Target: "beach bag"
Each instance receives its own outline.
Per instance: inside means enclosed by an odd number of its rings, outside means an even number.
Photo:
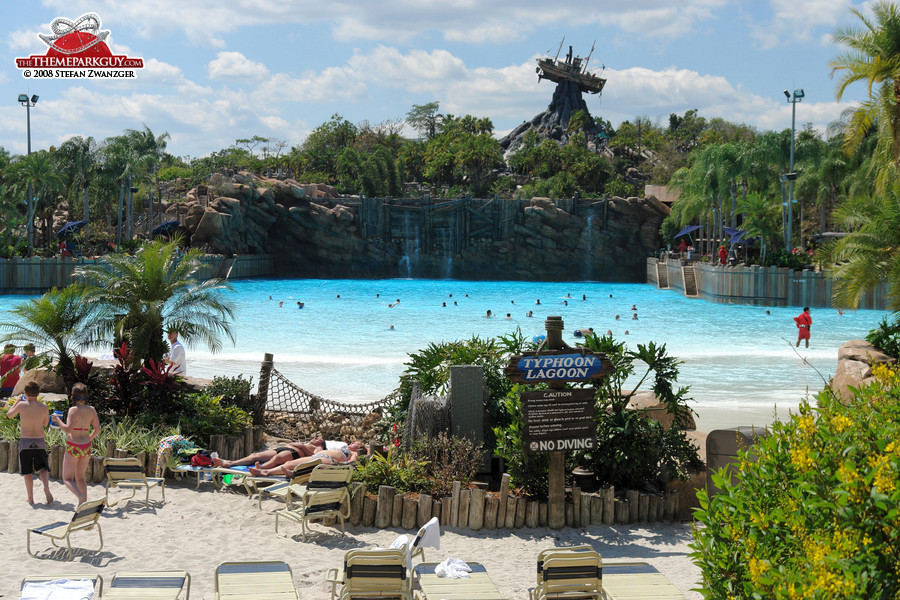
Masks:
[[[190,462],[191,466],[198,467],[209,467],[213,466],[213,462],[210,457],[201,453],[197,453],[192,457]]]

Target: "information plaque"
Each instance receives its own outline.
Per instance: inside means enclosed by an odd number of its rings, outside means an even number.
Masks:
[[[540,452],[591,449],[596,446],[596,429],[594,396],[595,390],[591,388],[576,389],[542,390],[521,393],[523,405],[525,451],[533,453]]]

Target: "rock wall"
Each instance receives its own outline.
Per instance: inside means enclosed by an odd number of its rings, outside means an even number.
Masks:
[[[409,252],[409,245],[387,243],[382,235],[364,238],[358,233],[358,198],[336,199],[333,188],[260,178],[243,172],[229,180],[218,180],[208,189],[195,189],[188,192],[186,203],[167,205],[166,215],[187,214],[184,225],[192,245],[225,254],[269,253],[276,257],[276,272],[281,276],[337,278],[398,277],[481,279],[644,281],[646,258],[660,248],[659,226],[670,210],[654,198],[615,198],[596,201],[588,217],[568,213],[546,197],[529,200],[506,239],[472,239],[459,254],[441,256]]]
[[[845,401],[849,400],[853,396],[850,387],[858,388],[868,385],[874,381],[872,366],[876,364],[893,364],[898,362],[868,342],[861,340],[852,340],[843,344],[839,350],[837,368],[830,384],[835,393]]]

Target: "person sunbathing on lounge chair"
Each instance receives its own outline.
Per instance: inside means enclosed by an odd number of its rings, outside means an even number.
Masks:
[[[267,468],[259,464],[249,468],[250,475],[267,477],[272,476],[289,476],[298,465],[318,460],[322,460],[322,464],[339,464],[356,461],[358,457],[359,452],[366,450],[362,443],[357,441],[352,443],[344,449],[326,450],[321,450],[307,457],[303,457],[289,461],[273,468]]]
[[[270,469],[291,461],[310,456],[325,448],[325,441],[321,438],[313,438],[309,443],[297,442],[288,443],[287,445],[254,453],[240,459],[230,461],[217,458],[213,459],[215,466],[229,468],[237,466],[246,466],[255,465],[260,468]]]

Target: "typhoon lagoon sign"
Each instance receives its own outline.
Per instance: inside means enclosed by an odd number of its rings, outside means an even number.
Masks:
[[[506,376],[511,380],[518,383],[541,383],[579,381],[586,381],[606,378],[612,371],[612,365],[605,355],[598,353],[565,350],[567,351],[544,351],[537,355],[513,356],[505,370]]]

